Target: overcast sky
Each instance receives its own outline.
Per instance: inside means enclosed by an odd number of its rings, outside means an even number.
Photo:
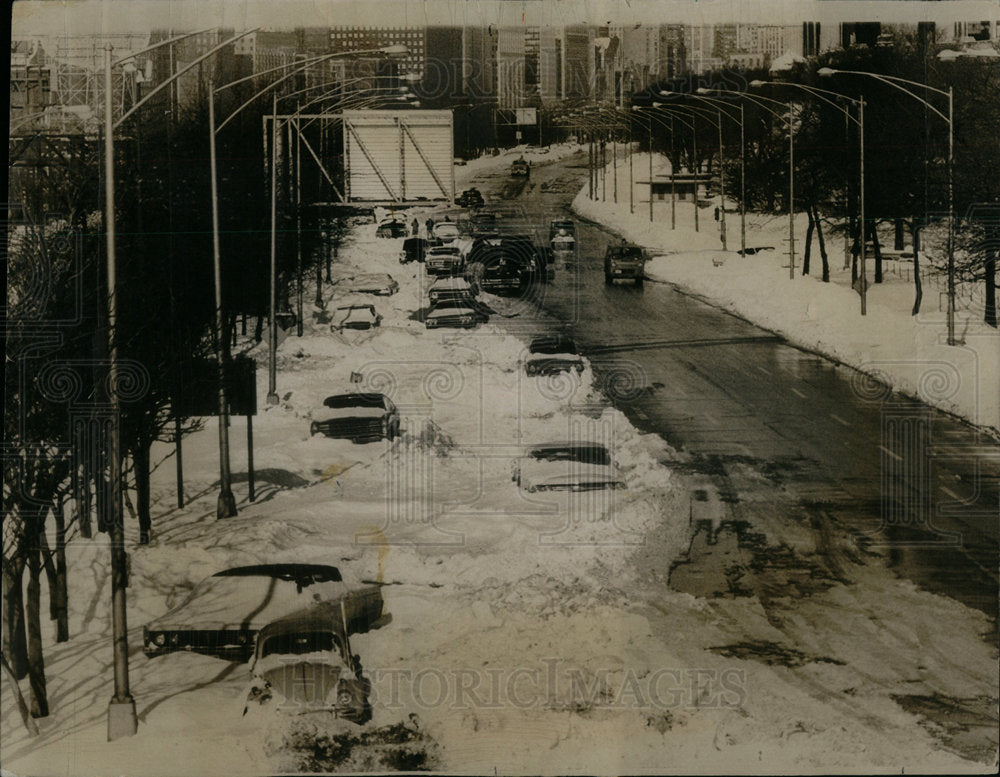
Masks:
[[[377,26],[480,25],[516,26],[523,23],[561,26],[574,23],[656,24],[665,22],[710,23],[739,21],[796,24],[806,19],[829,23],[844,20],[919,21],[923,20],[952,21],[957,15],[966,20],[1000,19],[1000,8],[995,0],[944,0],[925,2],[902,0],[700,0],[493,0],[481,3],[475,0],[15,0],[13,11],[14,36],[91,35],[103,32],[145,32],[155,28],[194,29],[216,26],[245,30],[253,27],[278,28],[349,25]]]

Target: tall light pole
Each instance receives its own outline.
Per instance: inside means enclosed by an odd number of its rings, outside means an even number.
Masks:
[[[800,89],[842,112],[847,121],[852,121],[859,127],[859,200],[861,232],[860,257],[861,283],[860,282],[861,315],[866,315],[867,281],[866,270],[865,223],[865,187],[864,158],[865,154],[864,121],[864,96],[855,99],[840,93],[794,82],[768,82],[756,80],[750,82],[750,86],[756,88],[766,84],[777,86]],[[849,111],[826,95],[844,99],[857,107],[858,117],[853,117]]]
[[[720,206],[719,218],[720,222],[720,234],[723,250],[728,250],[727,243],[726,211],[725,204],[725,165],[722,118],[724,114],[721,107],[711,100],[698,95],[677,93],[665,90],[659,93],[665,97],[682,96],[687,96],[693,99],[710,103],[714,109],[715,120],[708,119],[716,128],[718,132],[719,158]],[[695,109],[691,106],[684,106],[676,105],[671,107],[686,109],[694,113]],[[726,118],[732,118],[729,113],[725,112]],[[702,113],[698,115],[706,115]]]
[[[864,71],[843,70],[825,67],[816,72],[822,77],[829,77],[837,74],[867,76],[891,86],[918,101],[947,123],[948,131],[948,222],[947,245],[947,345],[956,345],[955,330],[955,273],[954,250],[954,154],[953,91],[952,86],[945,90],[903,78]],[[947,115],[932,104],[901,84],[913,86],[936,93],[947,98]]]
[[[674,120],[679,121],[692,131],[692,165],[697,164],[697,150],[695,117],[702,114],[687,106],[670,105],[653,101],[652,107],[661,110],[669,116],[669,126],[658,120],[661,125],[669,129],[671,136],[671,228],[674,229],[676,224],[676,203],[675,180],[676,172],[673,168],[673,159],[675,155],[674,142]],[[697,190],[698,171],[694,171],[693,180],[694,227],[696,232],[700,230]]]
[[[118,372],[116,224],[114,153],[114,132],[128,118],[160,91],[188,71],[240,36],[227,40],[193,61],[152,90],[115,121],[112,113],[113,67],[147,52],[209,30],[200,30],[163,41],[129,55],[116,62],[112,61],[113,48],[109,43],[105,48],[104,79],[104,162],[108,345],[109,358],[107,391],[112,418],[108,443],[111,489],[109,531],[111,550],[112,599],[111,606],[113,655],[114,692],[109,704],[107,718],[107,736],[109,741],[136,734],[138,721],[129,683],[126,589],[128,582],[128,562],[124,547],[124,540]]]
[[[316,64],[337,57],[380,53],[389,56],[406,54],[406,46],[395,45],[374,49],[319,55],[259,71],[210,90],[210,100],[214,101],[215,96],[225,90],[261,76],[288,70],[253,94],[216,126],[214,122],[214,110],[210,112],[210,141],[213,171],[212,180],[212,196],[214,209],[218,199],[216,184],[214,147],[217,134],[232,120],[262,95],[268,92],[272,92],[270,180],[271,200],[270,217],[271,229],[270,252],[269,319],[269,369],[267,401],[269,405],[275,405],[279,402],[276,387],[276,361],[277,339],[276,308],[276,275],[277,269],[276,246],[276,177],[277,167],[276,148],[278,127],[277,122],[277,95],[274,89],[292,77]],[[216,266],[220,263],[218,251],[218,226],[217,215],[213,212],[216,217],[213,222]],[[226,490],[224,486],[220,498],[220,517],[226,517],[221,514],[223,496]],[[222,447],[222,431],[220,431],[220,451]],[[233,504],[231,515],[235,515],[235,502]],[[222,469],[228,469],[228,459]],[[344,85],[338,81],[339,88]],[[220,405],[223,400],[220,394]],[[228,445],[224,448],[228,453]]]
[[[741,255],[746,257],[746,211],[745,202],[746,198],[745,187],[745,142],[744,109],[743,104],[739,103],[739,119],[727,111],[722,110],[721,105],[729,106],[724,101],[705,96],[711,94],[712,90],[705,88],[697,88],[697,95],[690,95],[696,99],[700,99],[715,105],[722,115],[737,123],[740,129],[740,221],[741,243]],[[723,209],[723,218],[725,212]]]
[[[749,100],[786,124],[789,135],[789,273],[789,279],[794,279],[795,256],[794,251],[794,120],[791,103],[784,103],[780,101],[758,96],[752,96],[746,93],[728,90],[716,90],[721,93],[732,95],[743,100]],[[777,105],[787,110],[787,117],[780,112],[769,106],[769,104]]]

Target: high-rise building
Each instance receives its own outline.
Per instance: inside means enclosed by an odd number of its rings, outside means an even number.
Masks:
[[[525,73],[526,57],[526,44],[525,28],[521,27],[499,28],[496,59],[497,71],[497,107],[501,109],[511,109],[525,105],[526,89]]]
[[[591,94],[594,70],[594,50],[595,28],[587,25],[569,25],[564,28],[563,35],[562,80],[564,97],[571,99],[589,98]]]
[[[356,27],[332,27],[329,32],[330,46],[332,52],[342,52],[372,50],[389,46],[402,45],[406,47],[408,53],[395,59],[398,64],[397,69],[400,74],[412,74],[423,79],[425,64],[425,40],[426,34],[424,28]]]
[[[496,97],[497,55],[497,29],[490,27],[465,27],[462,32],[462,75],[463,95],[471,101],[489,100]]]

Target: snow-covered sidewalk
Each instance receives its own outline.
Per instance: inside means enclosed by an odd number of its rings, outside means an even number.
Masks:
[[[851,271],[845,267],[843,237],[826,236],[830,263],[830,283],[821,282],[818,244],[814,236],[810,275],[801,275],[807,219],[800,213],[795,222],[796,273],[791,278],[788,266],[788,217],[747,214],[747,247],[772,247],[745,257],[740,255],[740,217],[736,205],[728,203],[726,218],[728,252],[721,249],[720,224],[714,220],[717,199],[699,211],[699,231],[694,230],[694,206],[690,200],[676,203],[676,224],[672,224],[670,200],[656,201],[650,222],[647,187],[636,182],[647,177],[648,155],[636,154],[633,160],[635,186],[630,214],[628,165],[618,159],[618,203],[612,202],[612,168],[609,164],[597,199],[591,201],[585,186],[572,204],[580,216],[605,225],[651,250],[646,275],[652,279],[672,283],[782,336],[802,347],[813,350],[851,366],[908,395],[960,417],[996,435],[1000,434],[1000,331],[983,324],[983,307],[967,300],[979,290],[959,285],[955,323],[957,345],[947,346],[944,281],[925,287],[920,315],[911,316],[914,295],[911,264],[885,259],[884,282],[873,283],[874,257],[868,256],[867,315],[860,315],[860,295],[851,288]],[[654,176],[669,172],[669,161],[654,157]]]

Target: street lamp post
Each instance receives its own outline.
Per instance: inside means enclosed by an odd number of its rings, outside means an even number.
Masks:
[[[696,95],[690,95],[696,99],[700,99],[715,105],[720,114],[720,124],[722,115],[737,123],[740,129],[740,221],[741,243],[741,255],[746,256],[746,209],[745,202],[746,198],[745,189],[745,139],[744,112],[743,103],[739,104],[740,113],[738,119],[727,111],[723,111],[720,104],[726,104],[722,101],[707,96],[712,90],[705,88],[699,88]],[[725,215],[725,211],[723,207],[723,220]]]
[[[111,547],[112,623],[114,692],[108,708],[107,735],[109,741],[136,734],[138,721],[129,683],[126,589],[128,582],[128,562],[124,547],[120,427],[120,406],[118,385],[116,215],[114,164],[114,130],[154,96],[189,70],[248,32],[225,41],[194,60],[148,93],[115,121],[112,114],[113,66],[158,48],[207,31],[201,30],[172,38],[130,54],[117,62],[112,61],[113,47],[109,44],[105,46],[103,131],[104,137],[104,161],[108,344],[108,398],[112,416],[108,446],[111,488],[109,534]]]
[[[948,222],[947,245],[947,345],[956,345],[955,330],[955,273],[954,250],[954,184],[953,180],[954,164],[954,132],[953,91],[952,86],[945,90],[903,78],[864,71],[843,70],[825,67],[816,72],[822,77],[828,77],[838,74],[867,76],[882,82],[899,90],[918,101],[946,122],[948,127]],[[947,98],[947,115],[923,98],[901,84],[917,87],[934,92]],[[862,233],[862,245],[865,238]]]
[[[854,121],[859,129],[859,178],[860,238],[860,266],[861,274],[860,283],[861,315],[866,315],[867,282],[866,269],[865,225],[865,206],[864,141],[864,97],[854,99],[840,93],[794,82],[766,82],[757,80],[750,83],[750,87],[758,87],[769,83],[773,85],[801,89],[844,113],[846,120]],[[852,117],[849,110],[825,95],[846,99],[858,109],[858,119]]]
[[[676,118],[692,131],[692,166],[697,165],[696,118],[700,114],[694,109],[689,106],[669,105],[655,101],[652,106],[667,113],[670,119],[669,128],[671,135],[671,201],[672,229],[675,228],[676,216],[675,176],[676,172],[673,167],[673,159],[675,155],[674,144],[674,119]],[[698,171],[693,172],[694,227],[697,233],[700,228],[697,191]],[[687,116],[691,121],[681,118],[681,114]],[[720,159],[721,157],[721,144],[720,146]]]
[[[744,92],[738,92],[727,90],[716,90],[721,93],[730,94],[741,99],[749,100],[765,110],[773,116],[786,123],[789,135],[789,273],[790,279],[794,279],[795,256],[794,251],[794,122],[791,103],[784,103],[780,101],[758,96],[754,97]],[[787,110],[787,117],[768,105],[768,103],[781,106]]]

